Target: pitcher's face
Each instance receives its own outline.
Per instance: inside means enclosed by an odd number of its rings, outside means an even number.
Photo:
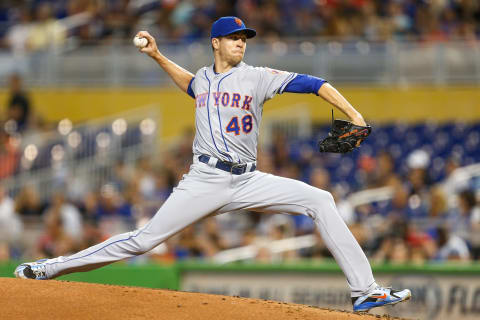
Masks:
[[[218,42],[214,42],[212,39],[212,44],[218,51],[219,55],[221,59],[227,62],[231,65],[236,65],[243,60],[246,48],[246,40],[247,38],[245,32],[241,31],[241,32],[231,34],[224,37],[218,38]]]

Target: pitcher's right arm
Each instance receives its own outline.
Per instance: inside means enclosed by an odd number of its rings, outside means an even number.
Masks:
[[[148,55],[157,62],[160,66],[170,77],[180,89],[186,93],[188,93],[189,84],[194,77],[194,75],[167,58],[159,51],[155,39],[146,31],[141,31],[137,33],[138,37],[145,37],[148,41],[148,45],[140,49],[140,52],[144,53]]]

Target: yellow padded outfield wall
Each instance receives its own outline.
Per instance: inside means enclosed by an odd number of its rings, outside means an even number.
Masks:
[[[158,104],[163,121],[161,134],[166,138],[178,135],[187,127],[193,127],[194,104],[191,98],[175,87],[154,89],[118,88],[109,89],[105,88],[97,89],[74,88],[66,89],[31,89],[30,94],[34,109],[44,118],[48,121],[57,121],[64,118],[69,118],[76,123],[98,117],[106,116],[152,104]],[[339,91],[363,114],[367,121],[384,122],[402,120],[411,122],[428,120],[447,121],[456,119],[468,121],[480,121],[480,87],[421,87],[405,89],[396,88],[360,87],[339,87]],[[301,104],[307,106],[314,121],[330,121],[330,106],[320,98],[312,94],[308,95],[287,93],[273,99],[265,104],[264,115],[277,112],[292,105]],[[7,92],[3,90],[0,93],[0,110],[3,114],[7,100]]]

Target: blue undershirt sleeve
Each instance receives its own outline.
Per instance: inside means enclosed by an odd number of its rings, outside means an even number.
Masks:
[[[313,93],[318,95],[318,91],[323,84],[327,82],[327,81],[321,78],[303,74],[298,74],[295,78],[288,83],[283,92],[302,93]]]
[[[195,95],[192,88],[192,84],[195,78],[194,76],[190,81],[188,86],[187,93],[190,96],[195,99]]]

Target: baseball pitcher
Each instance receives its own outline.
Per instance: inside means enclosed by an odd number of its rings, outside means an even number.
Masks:
[[[407,288],[401,291],[379,286],[375,281],[367,258],[339,214],[331,194],[299,181],[276,176],[256,170],[257,143],[264,102],[283,92],[316,94],[348,116],[351,121],[344,121],[335,125],[328,138],[319,145],[320,151],[346,153],[357,147],[367,137],[371,130],[362,117],[339,92],[324,80],[313,76],[247,65],[242,61],[246,50],[246,40],[255,36],[257,31],[246,27],[240,19],[235,17],[223,17],[213,23],[211,30],[211,41],[214,63],[199,70],[193,75],[167,58],[158,50],[155,39],[146,31],[139,32],[137,36],[148,40],[147,45],[141,48],[140,52],[147,54],[168,74],[179,88],[194,99],[196,135],[193,144],[193,163],[188,172],[153,218],[143,227],[134,231],[117,235],[101,243],[69,256],[65,256],[20,264],[15,271],[16,277],[42,280],[54,278],[68,273],[92,270],[111,263],[145,253],[188,226],[209,215],[244,209],[264,213],[285,213],[306,215],[313,219],[325,243],[344,273],[350,288],[354,311],[367,311],[375,307],[395,304],[409,299],[412,293]]]

